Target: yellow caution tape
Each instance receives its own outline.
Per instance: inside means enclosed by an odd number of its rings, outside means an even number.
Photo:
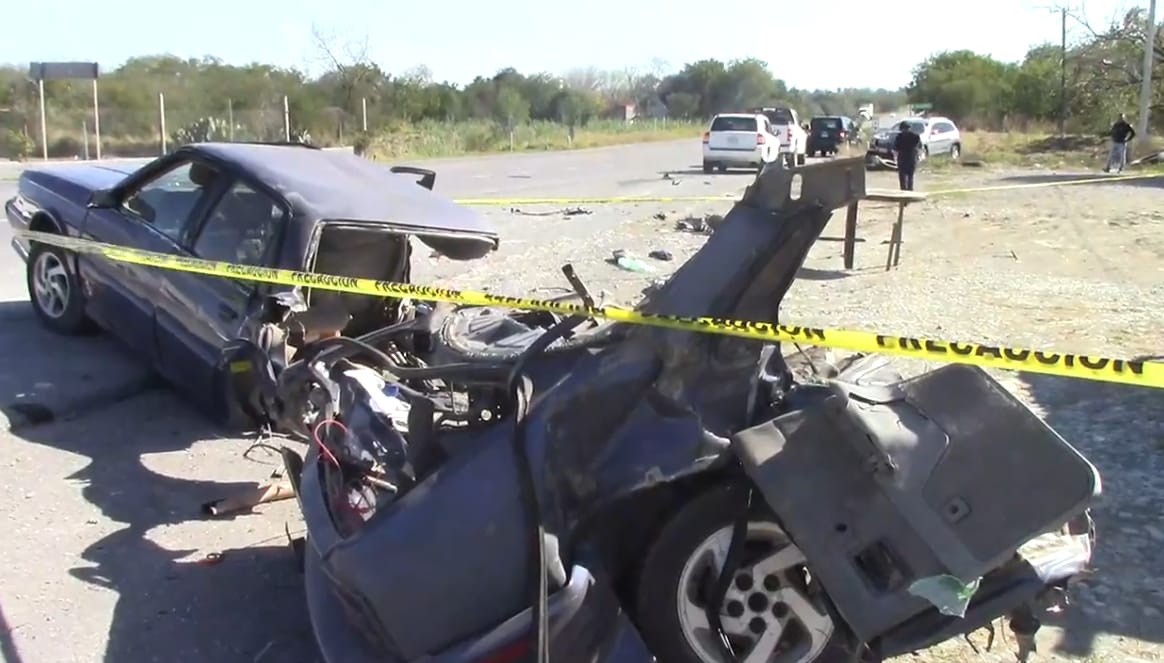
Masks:
[[[833,329],[816,328],[709,317],[671,316],[609,306],[599,307],[387,281],[242,265],[160,253],[40,232],[20,231],[17,236],[81,253],[98,254],[115,261],[239,280],[312,288],[358,294],[543,311],[569,315],[580,314],[624,323],[774,342],[794,342],[859,352],[888,354],[953,363],[957,363],[1160,388],[1164,387],[1164,363],[1140,360],[1130,360],[1056,352]]]
[[[656,196],[585,197],[554,198],[550,197],[538,198],[515,198],[509,199],[477,198],[455,199],[456,203],[468,206],[509,206],[526,205],[617,204],[654,203],[697,202],[716,202],[721,201],[736,202],[736,194],[724,194],[715,196],[680,196],[676,197]]]
[[[632,196],[610,197],[588,197],[500,198],[467,198],[454,200],[459,204],[470,206],[564,205],[662,203],[738,201],[737,194],[724,194],[713,196]],[[1055,187],[1106,182],[1164,178],[1164,172],[1151,174],[1113,175],[1086,179],[990,186],[932,191],[918,191],[929,198],[959,194]]]

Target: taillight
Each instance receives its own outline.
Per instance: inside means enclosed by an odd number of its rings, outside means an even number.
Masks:
[[[765,144],[766,139],[763,133],[758,133],[756,137],[756,143],[757,145],[761,145]]]
[[[709,141],[709,137],[710,133],[709,131],[705,131],[702,136],[702,142],[706,145]]]
[[[842,139],[846,138],[847,133],[843,130],[839,132],[839,137]]]

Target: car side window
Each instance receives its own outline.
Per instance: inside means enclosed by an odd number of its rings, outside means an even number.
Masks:
[[[258,191],[241,181],[236,181],[223,195],[211,210],[193,242],[191,249],[194,255],[203,259],[255,266],[267,266],[278,234],[286,219],[286,210],[270,196]]]
[[[123,199],[121,208],[124,212],[145,222],[176,242],[180,242],[191,216],[199,202],[208,194],[212,185],[220,173],[208,165],[191,161],[184,161],[144,184]]]

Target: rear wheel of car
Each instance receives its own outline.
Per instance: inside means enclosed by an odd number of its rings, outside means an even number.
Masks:
[[[955,160],[960,157],[960,146],[957,142],[951,146],[950,155],[950,159]]]
[[[702,169],[705,174],[712,173],[713,169],[713,164],[705,160],[702,165]]]
[[[802,153],[796,155],[796,165],[804,165],[807,160],[807,155]]]
[[[851,632],[835,614],[821,586],[809,573],[802,554],[775,520],[758,513],[748,522],[743,558],[720,609],[721,627],[738,659],[768,663],[854,663],[859,660]],[[637,622],[647,644],[660,661],[672,663],[723,663],[717,635],[707,622],[706,606],[727,553],[740,500],[739,487],[724,487],[705,492],[686,505],[665,525],[645,559],[636,597]]]
[[[71,265],[70,255],[61,248],[33,242],[27,261],[26,278],[29,297],[36,315],[47,328],[60,334],[73,335],[92,331],[93,325],[85,314],[85,300],[80,281]]]
[[[727,171],[727,167],[726,165],[721,163],[722,164],[717,164],[716,168],[717,168],[718,172],[723,173]]]

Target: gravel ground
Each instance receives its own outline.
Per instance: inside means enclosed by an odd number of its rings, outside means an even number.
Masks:
[[[1159,179],[942,196],[908,209],[900,267],[883,271],[893,209],[870,207],[860,217],[856,269],[847,273],[840,268],[844,213],[836,213],[784,303],[784,322],[1119,356],[1159,355],[1164,344],[1164,326],[1149,303],[1164,298],[1164,217]],[[1048,623],[1040,634],[1041,661],[1164,661],[1164,521],[1157,503],[1164,495],[1164,394],[1154,390],[1036,375],[991,371],[1097,465],[1104,480],[1104,496],[1094,511],[1099,532],[1094,575],[1080,585],[1068,610]],[[554,206],[531,207],[516,213],[497,208],[489,214],[515,238],[489,259],[468,265],[433,259],[417,269],[455,287],[488,287],[493,293],[522,294],[541,288],[566,286],[558,267],[570,261],[593,291],[606,290],[611,300],[630,304],[653,279],[665,276],[703,244],[703,235],[676,230],[676,220],[726,212],[726,204],[590,206],[594,214],[567,216]],[[963,169],[921,174],[919,189],[932,190],[1047,181],[1052,175]],[[959,661],[978,657],[965,642],[948,642],[910,661]],[[654,274],[629,273],[605,262],[615,248],[629,250],[659,270]],[[1001,639],[984,660],[1013,660],[1013,640]],[[890,187],[895,183],[890,174],[871,174],[869,187]],[[924,362],[899,359],[898,364],[907,375],[927,368]],[[645,257],[655,248],[670,251],[676,259],[667,263]],[[534,233],[554,240],[530,241]]]

